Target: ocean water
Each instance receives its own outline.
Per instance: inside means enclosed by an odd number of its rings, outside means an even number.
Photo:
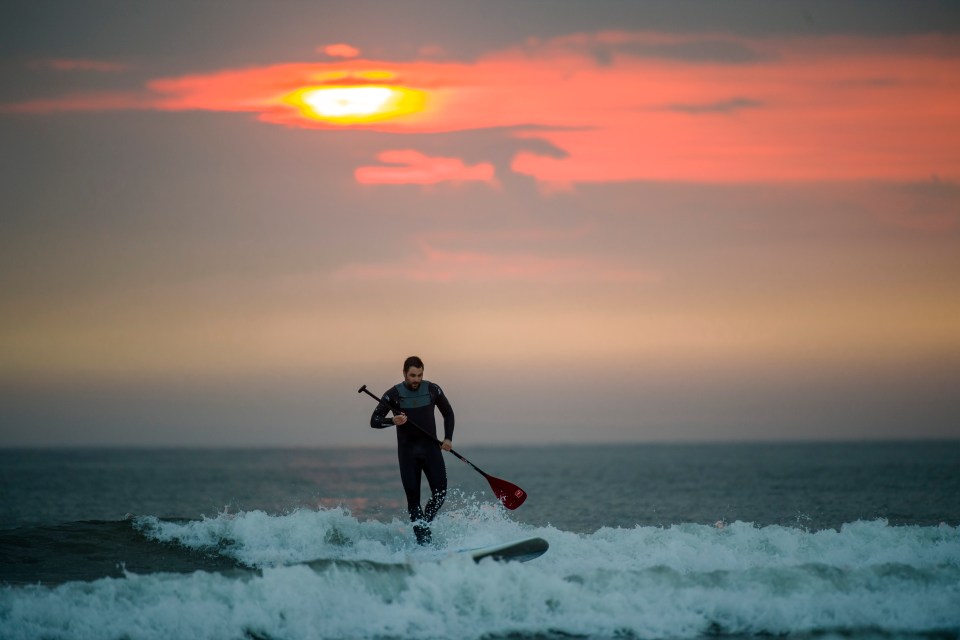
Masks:
[[[669,639],[762,636],[797,638],[960,638],[960,442],[904,443],[572,446],[464,449],[460,451],[487,472],[524,487],[530,498],[515,512],[499,507],[481,475],[448,456],[451,493],[434,526],[434,547],[418,548],[407,521],[393,449],[315,450],[0,450],[0,638],[151,638],[296,639],[307,638],[478,638],[487,639],[620,638]],[[533,536],[549,540],[549,552],[528,563],[475,562],[457,551]]]

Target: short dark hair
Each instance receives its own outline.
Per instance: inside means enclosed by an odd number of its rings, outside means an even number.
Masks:
[[[403,372],[406,374],[409,369],[414,368],[418,368],[423,369],[424,365],[421,359],[417,356],[410,356],[404,361]]]

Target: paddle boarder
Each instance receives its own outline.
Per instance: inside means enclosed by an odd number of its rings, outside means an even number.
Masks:
[[[387,390],[371,416],[370,426],[379,429],[395,426],[397,435],[399,468],[410,517],[418,544],[424,545],[431,542],[432,536],[429,526],[444,502],[447,488],[447,475],[441,450],[451,451],[454,426],[454,412],[448,399],[439,386],[423,379],[424,364],[418,356],[410,356],[403,364],[404,381]],[[420,507],[421,476],[426,476],[432,494],[424,510]],[[439,410],[443,418],[444,438],[438,447],[436,433],[435,409]]]

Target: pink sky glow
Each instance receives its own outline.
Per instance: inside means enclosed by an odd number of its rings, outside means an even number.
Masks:
[[[750,39],[730,36],[669,36],[651,33],[606,32],[563,37],[490,54],[470,63],[349,59],[329,62],[278,64],[149,80],[142,92],[87,93],[5,105],[6,112],[37,113],[74,110],[149,109],[176,111],[199,110],[254,113],[262,121],[292,127],[335,129],[350,126],[392,133],[430,133],[510,127],[517,138],[541,140],[558,150],[553,156],[523,150],[513,157],[512,170],[547,184],[648,180],[716,182],[834,180],[960,178],[960,75],[956,74],[958,56],[949,41],[933,36]],[[369,124],[341,125],[307,118],[281,100],[287,93],[305,87],[380,83],[386,81],[427,92],[425,110]],[[360,182],[430,184],[447,179],[492,181],[491,167],[411,155],[396,166],[363,166],[356,170]],[[640,47],[718,42],[748,52],[756,58],[745,62],[672,60],[630,53]],[[340,57],[353,52],[349,45],[337,44],[327,49]],[[607,61],[596,60],[597,49],[610,52]]]

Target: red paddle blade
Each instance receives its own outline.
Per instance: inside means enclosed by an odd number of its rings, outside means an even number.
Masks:
[[[491,488],[496,496],[505,507],[510,510],[514,510],[523,504],[527,497],[527,493],[519,487],[507,481],[491,476],[486,476]]]

